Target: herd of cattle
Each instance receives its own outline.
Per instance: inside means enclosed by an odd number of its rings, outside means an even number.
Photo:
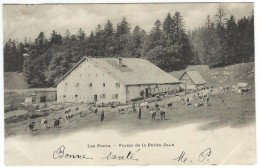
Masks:
[[[112,109],[111,107],[99,108],[98,104],[94,106],[88,106],[87,109],[83,108],[79,109],[78,107],[72,110],[72,108],[68,108],[64,111],[62,115],[54,119],[54,128],[60,128],[60,120],[64,118],[64,122],[68,121],[76,116],[82,117],[82,113],[96,114],[101,112],[107,111],[111,111],[116,110],[118,114],[127,114],[130,112],[134,112],[138,113],[138,111],[146,112],[150,113],[152,117],[153,113],[162,108],[166,108],[170,109],[173,108],[176,99],[169,99],[170,96],[166,92],[166,94],[160,97],[160,99],[146,99],[142,101],[132,103],[116,107]],[[231,87],[227,86],[216,88],[213,86],[200,86],[193,90],[188,93],[182,92],[175,94],[175,97],[178,98],[179,97],[183,105],[187,106],[192,105],[191,107],[197,108],[204,105],[208,107],[210,97],[214,97],[216,96],[220,98],[224,102],[221,95],[226,92],[229,91],[240,94],[241,95],[249,91],[249,87],[247,83],[237,83],[237,85],[232,85]],[[28,126],[28,131],[32,130],[36,122],[30,122]],[[41,122],[42,128],[46,128],[47,121],[45,117]]]

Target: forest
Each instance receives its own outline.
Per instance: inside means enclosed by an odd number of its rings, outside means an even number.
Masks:
[[[168,13],[163,21],[155,20],[154,25],[148,33],[139,26],[132,27],[125,17],[115,27],[109,19],[105,25],[98,25],[94,31],[89,32],[89,37],[83,28],[79,28],[77,34],[72,34],[68,28],[63,35],[55,30],[52,31],[49,36],[44,33],[39,31],[39,35],[33,40],[29,40],[25,37],[24,41],[18,41],[14,39],[9,39],[4,45],[4,72],[21,72],[31,87],[51,87],[71,68],[81,59],[85,56],[94,57],[131,57],[147,59],[162,69],[168,72],[183,69],[188,65],[200,64],[207,65],[211,68],[219,67],[244,62],[250,62],[254,61],[254,17],[253,10],[250,16],[246,16],[237,20],[233,15],[227,16],[226,11],[222,8],[218,8],[214,16],[209,16],[205,17],[205,24],[193,30],[188,30],[185,26],[185,22],[180,12]]]

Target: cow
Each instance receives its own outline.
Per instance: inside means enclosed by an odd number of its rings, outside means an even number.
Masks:
[[[171,102],[172,103],[168,103],[167,106],[169,108],[173,108],[173,103]]]
[[[196,108],[203,105],[204,104],[200,101],[201,102],[195,103],[193,107]]]

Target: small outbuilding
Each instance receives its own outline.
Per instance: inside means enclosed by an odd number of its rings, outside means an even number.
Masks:
[[[32,89],[31,92],[25,100],[25,103],[39,103],[52,101],[56,101],[57,99],[57,93],[56,88],[43,88],[41,89]]]
[[[198,71],[185,71],[181,76],[179,80],[182,82],[180,85],[181,88],[185,90],[190,89],[195,89],[197,87],[206,85],[206,82]]]

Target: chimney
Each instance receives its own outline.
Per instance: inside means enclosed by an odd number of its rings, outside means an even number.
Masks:
[[[121,66],[123,65],[122,60],[122,58],[120,56],[118,59],[118,65]]]

